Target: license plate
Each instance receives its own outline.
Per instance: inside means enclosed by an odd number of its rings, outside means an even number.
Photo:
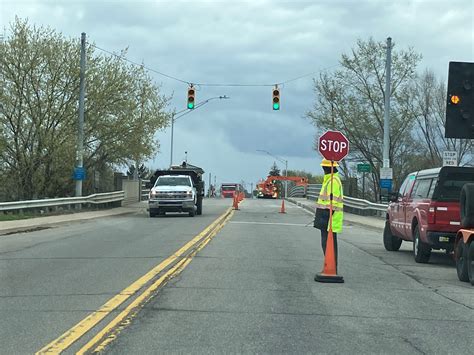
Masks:
[[[442,242],[449,242],[450,240],[450,238],[445,236],[446,237],[439,237],[439,241]]]

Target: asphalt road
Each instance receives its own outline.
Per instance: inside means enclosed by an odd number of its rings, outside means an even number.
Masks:
[[[209,225],[231,205],[231,201],[226,200],[206,201],[203,215],[192,218],[177,214],[164,217],[149,218],[145,209],[137,209],[135,214],[111,217],[82,222],[77,222],[45,230],[27,233],[14,234],[0,237],[0,354],[30,354],[35,352],[78,322],[174,252]]]
[[[474,288],[458,281],[452,258],[441,253],[434,256],[432,263],[423,265],[414,263],[410,244],[403,244],[400,252],[388,252],[383,249],[380,231],[346,223],[339,240],[339,272],[345,279],[345,284],[321,284],[313,281],[314,274],[322,269],[323,261],[318,231],[310,226],[311,216],[299,207],[286,204],[287,214],[279,214],[280,202],[272,200],[245,200],[233,216],[205,248],[199,251],[183,271],[160,289],[106,348],[106,352],[116,354],[141,353],[383,353],[406,354],[421,353],[472,353],[474,321]],[[174,252],[222,214],[230,204],[229,200],[206,200],[204,215],[195,218],[183,217],[148,218],[142,209],[131,215],[108,218],[0,238],[0,353],[32,353],[67,330]],[[68,352],[75,352],[81,344],[75,344]]]

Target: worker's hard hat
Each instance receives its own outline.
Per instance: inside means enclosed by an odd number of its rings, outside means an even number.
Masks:
[[[324,167],[331,167],[331,161],[326,159],[323,159],[321,163],[321,166]],[[333,167],[337,167],[339,166],[337,162],[335,161],[333,161],[332,164]]]

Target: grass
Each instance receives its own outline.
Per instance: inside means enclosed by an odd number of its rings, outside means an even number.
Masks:
[[[5,221],[10,221],[26,219],[37,217],[41,216],[42,215],[28,214],[0,214],[0,222]]]

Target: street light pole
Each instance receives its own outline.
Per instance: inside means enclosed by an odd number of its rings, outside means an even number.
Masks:
[[[279,161],[283,163],[285,163],[285,176],[287,179],[288,175],[288,160],[286,160],[272,154],[265,150],[257,150],[257,151],[265,153],[271,156]],[[288,180],[285,180],[285,198],[289,197],[288,196]]]
[[[225,95],[220,95],[222,96],[218,96],[210,98],[206,100],[202,101],[195,105],[195,107],[193,110],[187,109],[180,111],[176,113],[173,113],[171,120],[171,140],[170,145],[171,143],[170,152],[170,167],[172,166],[173,160],[174,135],[174,122],[179,118],[192,112],[206,104],[212,100],[217,99],[227,99],[231,98]]]

